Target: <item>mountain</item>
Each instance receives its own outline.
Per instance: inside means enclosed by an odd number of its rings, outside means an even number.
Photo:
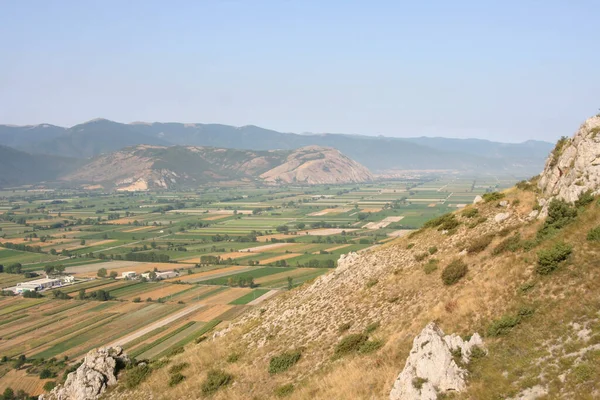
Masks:
[[[545,155],[553,148],[551,143],[532,141],[517,144],[510,144],[471,139],[417,138],[394,138],[339,134],[314,134],[306,135],[283,133],[254,126],[235,127],[217,124],[146,123],[123,124],[102,119],[98,119],[68,128],[53,128],[52,134],[37,136],[35,140],[25,139],[31,132],[31,127],[16,127],[0,126],[0,144],[13,145],[24,151],[85,158],[95,156],[138,144],[196,146],[258,150],[294,149],[313,145],[335,148],[373,171],[396,170],[432,170],[446,169],[477,173],[512,174],[520,176],[529,176],[538,172],[543,166]]]
[[[369,181],[374,178],[367,169],[334,149],[315,146],[306,147],[295,150],[258,151],[192,146],[163,146],[139,145],[97,157],[78,169],[60,179],[71,184],[100,185],[106,188],[115,188],[119,190],[145,190],[151,188],[169,188],[197,186],[201,184],[224,181],[254,181],[274,184],[281,183],[322,184],[347,183],[356,183]]]
[[[61,175],[69,172],[81,164],[81,160],[70,158],[41,154],[30,154],[0,145],[0,187],[8,187],[18,185],[36,183],[44,181],[54,181]]]
[[[421,229],[373,250],[341,256],[336,270],[266,301],[231,323],[224,324],[214,335],[186,346],[184,351],[155,363],[145,364],[126,370],[117,387],[106,395],[111,399],[182,398],[255,399],[388,399],[392,400],[473,399],[594,399],[600,394],[600,319],[597,312],[600,301],[600,197],[592,195],[600,190],[600,173],[585,157],[600,154],[600,118],[588,120],[572,139],[566,139],[552,151],[542,176],[501,193],[491,193],[462,210],[431,220]],[[575,202],[569,197],[579,185],[564,167],[589,174]]]

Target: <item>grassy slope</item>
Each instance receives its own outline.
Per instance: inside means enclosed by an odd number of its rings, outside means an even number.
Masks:
[[[191,346],[173,360],[190,362],[185,385],[170,388],[163,384],[169,378],[166,370],[156,371],[149,381],[133,392],[127,394],[127,398],[144,398],[149,391],[162,398],[201,398],[200,387],[208,369],[212,367],[223,368],[235,376],[236,385],[220,391],[212,398],[221,399],[271,398],[278,386],[293,383],[295,388],[290,398],[386,398],[396,377],[403,367],[414,337],[431,320],[436,320],[446,332],[464,335],[480,332],[489,351],[488,356],[472,364],[469,389],[455,398],[482,399],[506,398],[538,384],[548,387],[548,398],[592,399],[600,389],[600,382],[596,379],[600,370],[600,336],[600,272],[599,265],[600,245],[586,240],[587,232],[600,224],[600,206],[597,200],[580,213],[577,220],[532,250],[493,256],[492,251],[505,237],[498,234],[484,251],[471,255],[458,255],[473,241],[490,232],[521,233],[523,240],[532,238],[541,225],[540,221],[524,222],[535,203],[535,194],[514,189],[507,194],[508,201],[520,200],[520,205],[510,207],[511,218],[500,225],[492,221],[495,215],[506,210],[498,207],[496,202],[478,205],[479,212],[489,220],[471,229],[467,226],[474,220],[459,216],[461,225],[454,235],[445,235],[434,229],[428,229],[363,255],[360,262],[322,277],[312,286],[306,285],[264,304],[241,322],[225,337]],[[351,323],[348,333],[358,333],[375,320],[382,325],[372,336],[385,342],[382,349],[368,355],[352,355],[336,361],[332,360],[334,346],[345,333],[339,333],[338,328],[342,323]],[[534,273],[538,250],[548,248],[562,240],[574,246],[573,254],[558,270],[546,277]],[[301,360],[287,372],[272,376],[267,372],[270,357],[299,346],[304,348]],[[525,306],[534,313],[504,335],[490,338],[486,333],[491,323],[504,315],[514,315]],[[444,286],[440,280],[441,269],[459,256],[470,266],[466,277],[455,286]],[[438,259],[441,268],[429,274],[424,274],[423,267],[427,260],[417,261],[414,257],[435,245],[439,250],[432,258]],[[226,359],[232,353],[242,354],[236,363],[227,363]],[[590,331],[573,328],[573,322]]]

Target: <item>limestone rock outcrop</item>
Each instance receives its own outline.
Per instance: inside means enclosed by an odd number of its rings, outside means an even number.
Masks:
[[[595,194],[600,194],[600,115],[587,119],[572,138],[561,139],[546,162],[545,168],[540,177],[538,185],[546,198],[555,197],[562,199],[568,202],[575,202],[583,191],[591,190]]]
[[[124,353],[121,347],[98,348],[87,353],[82,364],[76,371],[69,374],[64,384],[53,389],[49,394],[40,396],[38,400],[93,400],[98,399],[103,392],[110,386],[115,385],[118,381],[116,375],[120,366],[124,366],[129,360],[128,356]]]
[[[390,394],[390,400],[436,400],[439,394],[450,392],[459,392],[465,389],[468,372],[465,368],[459,365],[457,361],[463,365],[469,363],[473,348],[484,345],[480,336],[477,332],[466,342],[457,334],[447,335],[432,321],[423,330],[413,341],[413,346],[404,368],[395,382]]]

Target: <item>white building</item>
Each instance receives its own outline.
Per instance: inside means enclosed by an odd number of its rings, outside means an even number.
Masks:
[[[174,278],[179,276],[179,273],[174,271],[165,271],[163,272],[156,272],[156,276],[158,280]]]
[[[16,287],[16,293],[21,293],[29,291],[40,291],[51,288],[60,287],[62,284],[61,280],[56,278],[46,278],[42,279],[34,280],[28,282],[18,283]]]
[[[133,271],[122,272],[122,278],[125,279],[131,279],[136,277],[136,273],[137,272]]]

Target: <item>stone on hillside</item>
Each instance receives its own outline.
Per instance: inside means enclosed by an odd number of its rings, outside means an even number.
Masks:
[[[110,386],[114,385],[118,382],[116,376],[119,367],[129,362],[129,358],[123,351],[121,347],[111,347],[92,350],[86,355],[82,364],[76,371],[69,374],[64,384],[53,389],[49,394],[40,396],[39,400],[93,400],[98,399],[103,392]]]
[[[463,391],[466,386],[467,370],[457,364],[454,357],[458,354],[458,349],[460,349],[461,364],[467,364],[470,360],[472,349],[483,345],[480,335],[476,333],[466,343],[458,334],[447,335],[433,322],[428,324],[414,340],[412,349],[403,370],[398,377],[390,393],[390,400],[436,400],[439,394]]]
[[[497,223],[500,223],[504,221],[510,217],[510,214],[508,213],[499,213],[494,217],[494,221]]]
[[[474,198],[473,203],[474,204],[479,204],[477,203],[483,202],[483,200],[482,196],[478,195]]]
[[[545,168],[540,177],[538,185],[545,197],[556,197],[569,202],[575,202],[584,191],[591,190],[595,194],[600,194],[600,116],[595,116],[585,121],[573,137],[565,141],[552,152],[546,162]]]
[[[501,201],[499,202],[499,206],[503,207],[507,207],[509,204],[510,203],[506,200]]]

